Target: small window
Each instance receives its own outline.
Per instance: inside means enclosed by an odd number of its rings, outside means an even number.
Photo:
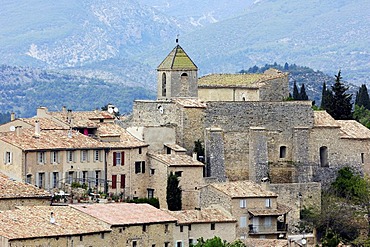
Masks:
[[[265,204],[266,208],[271,208],[271,199],[269,198],[265,200]]]
[[[286,158],[286,146],[280,146],[280,153],[279,157],[282,158]]]
[[[6,152],[5,155],[5,164],[11,164],[12,162],[12,153],[10,152]]]
[[[80,238],[80,241],[83,241],[83,236],[81,234],[79,238]]]
[[[37,158],[38,164],[44,164],[45,162],[45,152],[38,152],[37,154]]]
[[[361,153],[361,163],[364,164],[365,163],[364,160],[364,153]]]
[[[142,154],[142,148],[140,146],[138,153],[139,151],[139,154]]]
[[[81,155],[80,153],[81,157],[81,162],[85,162],[88,161],[88,151],[86,150],[81,150]]]
[[[26,183],[31,184],[32,182],[32,175],[30,174],[28,174],[26,178]]]
[[[180,228],[180,232],[183,232],[183,226],[181,224]]]
[[[44,188],[45,178],[45,173],[39,173],[39,180],[38,187],[40,188]]]
[[[211,230],[215,230],[215,223],[211,223]]]
[[[240,208],[246,208],[246,199],[241,199],[240,202]]]
[[[191,231],[191,225],[189,225],[188,228],[189,231]]]
[[[53,172],[53,188],[57,188],[58,187],[59,173],[57,172]]]
[[[74,151],[67,151],[67,162],[73,162],[74,160]]]
[[[147,226],[144,224],[142,228],[143,232],[146,232],[147,230]]]
[[[105,234],[103,233],[100,234],[102,240],[103,239],[105,238]]]
[[[132,242],[132,247],[137,247],[137,242],[138,241],[134,240]]]
[[[171,154],[171,148],[167,147],[166,148],[166,154]]]
[[[141,172],[141,162],[140,161],[136,161],[135,164],[135,173],[137,174]]]
[[[182,175],[182,171],[176,171],[175,174],[177,177],[181,177]]]
[[[148,195],[148,199],[154,198],[154,189],[147,189]]]
[[[162,75],[162,97],[166,97],[166,75],[164,72]]]
[[[167,224],[165,224],[165,233],[167,233],[169,228],[169,225]]]
[[[182,247],[182,241],[177,241],[176,243],[176,247]]]
[[[117,166],[116,165],[120,166],[121,164],[121,153],[119,152],[114,152],[113,155],[113,166]]]
[[[191,237],[189,240],[189,246],[192,246],[194,243],[194,241]]]
[[[156,247],[156,245],[154,244],[152,244],[152,247]]]
[[[98,187],[100,178],[100,171],[96,170],[98,171],[95,171],[95,187]]]
[[[97,162],[95,161],[100,161],[100,150],[95,150],[94,153],[94,161]]]
[[[240,228],[245,228],[247,225],[247,220],[245,216],[241,216],[243,217],[240,217]]]
[[[154,175],[155,173],[155,169],[150,169],[150,175]]]
[[[51,164],[58,164],[59,162],[59,152],[57,151],[52,151],[50,155],[51,155]]]
[[[169,242],[165,242],[164,245],[164,247],[169,247]]]
[[[328,148],[326,146],[322,146],[322,148],[321,146],[319,150],[320,156],[320,163],[321,167],[329,167],[328,158]]]

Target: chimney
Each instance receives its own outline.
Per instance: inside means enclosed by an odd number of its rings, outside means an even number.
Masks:
[[[15,119],[15,113],[13,112],[11,112],[11,119],[9,120],[14,121]]]
[[[16,126],[15,128],[16,136],[19,136],[21,133],[22,126]]]
[[[270,189],[270,179],[266,177],[264,178],[262,178],[261,181],[261,186],[263,190],[265,190],[269,191]]]
[[[40,124],[39,120],[36,120],[35,123],[35,135],[36,137],[40,136]]]
[[[55,224],[55,220],[53,212],[51,212],[50,218],[50,222],[51,224]]]
[[[39,107],[38,109],[37,107],[37,112],[36,116],[39,117],[47,117],[48,115],[48,108],[46,107]]]
[[[72,114],[72,110],[68,109],[67,116],[67,123],[70,124],[71,124]]]
[[[62,109],[62,113],[67,113],[67,111],[66,106],[63,106]]]
[[[195,152],[193,152],[192,158],[193,156],[193,161],[197,161],[197,153]]]

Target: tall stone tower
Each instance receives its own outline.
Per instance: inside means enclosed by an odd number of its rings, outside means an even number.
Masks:
[[[198,81],[197,73],[198,69],[197,67],[185,52],[181,46],[177,44],[176,46],[162,62],[157,68],[157,99],[161,100],[165,99],[178,98],[194,98],[198,97]]]

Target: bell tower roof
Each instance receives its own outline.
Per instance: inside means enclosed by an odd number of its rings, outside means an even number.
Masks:
[[[161,63],[157,68],[157,70],[198,70],[197,66],[194,63],[186,53],[183,48],[179,45],[176,45],[176,46],[169,54]]]

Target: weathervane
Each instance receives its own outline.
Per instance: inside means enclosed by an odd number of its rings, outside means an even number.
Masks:
[[[178,45],[179,41],[179,34],[177,34],[176,38],[176,42]]]

